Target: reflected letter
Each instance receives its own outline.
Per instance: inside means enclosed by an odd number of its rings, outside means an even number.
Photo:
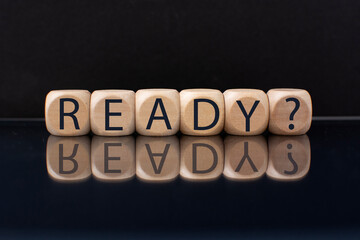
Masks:
[[[131,179],[135,174],[135,141],[133,136],[119,137],[108,137],[94,136],[92,140],[91,151],[91,160],[92,172],[95,178],[102,181],[111,181],[109,182],[125,181]]]
[[[139,136],[136,140],[136,174],[139,179],[148,182],[168,182],[174,180],[178,176],[179,172],[179,164],[180,158],[179,141],[176,136],[162,137],[153,137]]]
[[[61,182],[74,182],[84,180],[91,176],[90,161],[90,140],[88,136],[78,137],[60,137],[50,135],[47,142],[46,153],[46,160],[47,170],[50,177],[55,180]]]
[[[311,152],[309,139],[307,135],[293,136],[277,136],[273,135],[269,137],[269,163],[268,168],[266,174],[271,178],[277,180],[287,181],[296,180],[302,179],[308,172],[310,168]]]
[[[217,179],[221,174],[223,170],[224,160],[224,155],[223,142],[220,136],[201,137],[197,137],[183,136],[181,139],[181,157],[180,174],[182,178],[193,181],[208,181]]]
[[[227,136],[225,140],[225,160],[224,171],[223,173],[225,177],[231,180],[245,181],[249,180],[253,180],[257,179],[261,177],[265,174],[267,168],[268,158],[268,151],[267,144],[266,140],[264,136],[260,135],[261,136],[251,136],[247,137],[235,136]]]

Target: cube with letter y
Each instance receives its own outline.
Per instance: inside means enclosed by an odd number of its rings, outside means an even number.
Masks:
[[[225,108],[225,131],[230,134],[237,135],[258,135],[263,133],[266,129],[268,125],[269,119],[269,107],[268,98],[265,92],[261,90],[255,89],[229,89],[224,92]]]
[[[223,95],[219,90],[211,89],[188,89],[180,92],[181,110],[181,124],[180,129],[183,134],[199,136],[206,136],[219,134],[223,130],[224,122],[224,99]]]
[[[46,97],[45,110],[45,118],[47,130],[53,135],[64,136],[76,136],[85,135],[89,133],[90,129],[89,107],[90,101],[90,92],[86,90],[55,90],[48,93]]]

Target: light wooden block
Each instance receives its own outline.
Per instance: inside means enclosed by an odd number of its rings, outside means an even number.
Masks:
[[[261,90],[253,89],[229,89],[224,92],[225,108],[225,125],[224,129],[228,134],[239,135],[258,135],[263,133],[267,128],[269,120],[269,107],[268,98],[265,92]]]
[[[98,90],[93,92],[91,96],[90,109],[90,113],[91,129],[94,134],[104,136],[121,136],[133,134],[135,130],[135,95],[134,91],[128,90]]]
[[[136,140],[136,174],[139,179],[148,182],[152,182],[156,183],[167,182],[173,181],[179,175],[180,155],[179,141],[176,136],[160,137],[153,137],[139,136]]]
[[[145,89],[136,91],[136,130],[139,134],[147,136],[167,136],[176,134],[179,130],[180,122],[180,109],[179,94],[177,90],[171,89]]]
[[[246,137],[232,136],[227,136],[224,141],[225,145],[225,160],[224,171],[223,173],[225,177],[231,180],[240,181],[249,181],[258,179],[262,177],[265,173],[267,169],[268,161],[268,151],[267,142],[264,136],[250,136]]]
[[[269,100],[270,111],[269,130],[271,133],[281,135],[299,135],[304,134],[310,129],[312,118],[312,103],[310,95],[306,90],[298,89],[283,89],[270,89],[267,93]]]
[[[309,139],[307,135],[295,136],[277,136],[273,135],[268,138],[269,152],[269,162],[267,172],[266,171],[267,176],[273,179],[283,181],[299,180],[306,176],[309,171],[310,167],[311,155],[310,143]]]
[[[53,135],[64,136],[76,136],[85,135],[89,133],[90,129],[90,120],[89,116],[90,102],[90,92],[86,90],[56,90],[48,93],[46,97],[45,108],[45,117],[47,130]]]
[[[185,179],[191,181],[211,181],[216,179],[220,177],[223,171],[224,161],[224,152],[223,141],[220,136],[200,137],[183,136],[180,141],[181,151],[180,176]]]
[[[117,137],[105,137],[95,136],[92,138],[91,149],[91,167],[93,175],[95,178],[101,181],[112,182],[119,182],[126,181],[132,179],[135,175],[135,140],[133,136]]]
[[[223,130],[224,124],[224,99],[223,95],[219,90],[211,89],[188,89],[180,92],[181,114],[181,124],[180,129],[183,134],[198,136],[206,136],[219,134]]]
[[[50,135],[47,142],[46,151],[46,163],[47,171],[50,177],[56,181],[63,182],[77,182],[85,180],[91,176],[90,159],[90,139],[88,136],[78,137],[62,137],[54,136]]]

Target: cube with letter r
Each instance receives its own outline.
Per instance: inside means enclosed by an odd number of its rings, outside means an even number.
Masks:
[[[90,103],[90,92],[86,90],[56,90],[48,93],[46,97],[45,108],[45,120],[47,129],[52,135],[63,136],[79,136],[88,134],[90,130],[90,119],[89,115]]]

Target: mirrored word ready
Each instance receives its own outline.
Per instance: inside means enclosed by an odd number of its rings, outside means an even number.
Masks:
[[[279,181],[295,181],[304,178],[310,170],[311,154],[310,142],[307,135],[293,136],[282,136],[270,135],[267,140],[263,135],[253,136],[233,136],[227,135],[224,139],[220,136],[197,137],[193,136],[172,136],[160,137],[138,136],[135,140],[135,136],[111,137],[94,136],[91,140],[90,136],[72,137],[60,137],[52,135],[48,137],[46,152],[46,165],[49,176],[53,179],[60,182],[77,182],[86,180],[91,176],[100,181],[109,182],[124,182],[135,177],[141,181],[154,183],[171,182],[179,177],[185,181],[192,181],[196,182],[213,181],[222,176],[231,181],[254,181],[266,176],[271,179]]]

